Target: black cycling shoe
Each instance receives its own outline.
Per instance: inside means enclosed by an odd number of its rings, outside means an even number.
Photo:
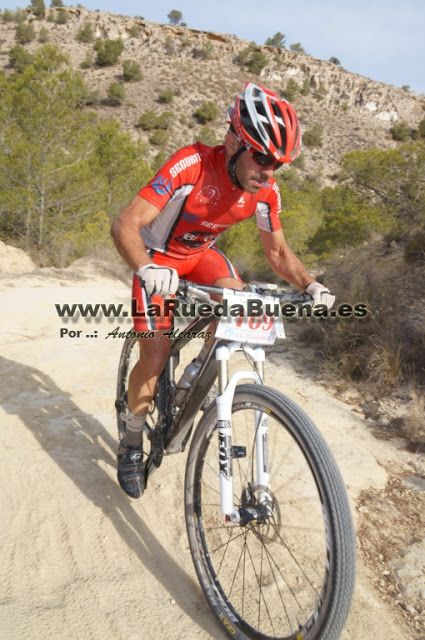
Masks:
[[[141,448],[127,447],[121,447],[118,456],[118,480],[121,487],[131,498],[139,498],[144,493],[144,467],[142,463],[143,459],[143,452]]]

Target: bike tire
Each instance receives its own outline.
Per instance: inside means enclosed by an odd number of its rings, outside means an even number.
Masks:
[[[244,610],[245,585],[242,591],[242,606],[236,606],[236,594],[232,601],[225,591],[223,578],[219,576],[222,565],[217,569],[212,544],[208,545],[209,535],[202,492],[213,495],[203,484],[203,477],[208,471],[208,450],[212,443],[217,417],[215,403],[210,406],[200,421],[192,440],[187,461],[185,483],[185,515],[190,548],[196,572],[207,601],[229,636],[237,639],[286,640],[337,640],[348,615],[354,586],[355,572],[355,538],[348,498],[342,478],[331,453],[322,436],[309,418],[293,401],[273,389],[258,385],[246,384],[236,387],[232,409],[232,418],[238,418],[238,411],[260,411],[267,414],[276,424],[278,433],[283,427],[285,438],[290,438],[311,473],[320,498],[325,536],[326,557],[323,583],[315,605],[311,610],[306,620],[298,621],[298,628],[292,628],[288,631],[266,631],[257,627],[241,615],[240,609]],[[255,577],[260,594],[258,600],[260,609],[265,590],[258,578],[253,562]],[[243,535],[248,549],[247,540],[251,531],[246,531],[229,539],[233,542]],[[273,544],[269,536],[260,544],[271,549]],[[274,576],[273,566],[269,560],[277,590],[279,581]],[[283,510],[283,528],[285,524],[286,506]],[[215,472],[218,478],[218,459]],[[224,525],[210,529],[224,529]],[[241,554],[234,575],[238,570]],[[280,526],[272,525],[280,532]],[[245,580],[245,556],[243,574]]]

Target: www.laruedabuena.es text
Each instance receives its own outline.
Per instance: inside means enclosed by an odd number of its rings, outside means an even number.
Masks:
[[[228,300],[218,303],[188,303],[174,299],[165,299],[162,306],[151,302],[144,311],[139,311],[136,299],[132,299],[131,310],[126,304],[102,303],[61,303],[55,303],[57,315],[61,318],[108,318],[112,319],[146,317],[150,318],[172,316],[176,318],[213,317],[217,318],[226,317],[261,317],[306,318],[310,317],[317,318],[365,318],[368,314],[367,304],[361,303],[341,303],[331,310],[324,305],[318,305],[314,307],[309,303],[300,304],[284,303],[268,303],[263,300],[253,298],[248,300],[243,304],[235,303],[229,304]]]

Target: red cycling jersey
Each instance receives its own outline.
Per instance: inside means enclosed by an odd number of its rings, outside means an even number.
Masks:
[[[227,172],[224,146],[209,147],[198,142],[175,153],[148,184],[139,190],[139,195],[158,208],[161,213],[149,224],[142,228],[141,234],[153,263],[175,268],[180,276],[201,284],[211,284],[221,278],[234,278],[240,280],[239,275],[231,263],[216,247],[212,247],[219,235],[231,225],[255,215],[258,227],[266,231],[280,230],[280,192],[273,178],[255,194],[244,192],[232,184]],[[134,326],[137,331],[160,329],[169,329],[173,318],[161,316],[157,318],[139,314],[134,319]],[[155,295],[151,300],[140,286],[140,280],[135,276],[133,280],[133,297],[136,301],[138,313],[144,314],[151,301],[163,308],[163,298]]]
[[[225,146],[210,147],[198,142],[176,152],[163,166],[153,179],[139,191],[139,195],[162,211],[151,223],[142,229],[141,234],[147,248],[178,258],[202,252],[212,245],[229,226],[255,215],[258,227],[266,231],[274,231],[281,228],[279,216],[280,210],[280,196],[279,189],[274,179],[270,179],[263,188],[253,195],[235,187],[228,176],[225,160]]]

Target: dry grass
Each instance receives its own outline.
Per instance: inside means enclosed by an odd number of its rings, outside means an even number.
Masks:
[[[377,241],[345,255],[344,260],[330,265],[327,271],[326,284],[337,294],[337,303],[347,302],[353,305],[360,302],[366,304],[369,312],[366,319],[340,319],[336,322],[324,322],[307,328],[309,339],[325,352],[331,365],[330,370],[335,373],[359,384],[369,393],[377,395],[395,388],[402,384],[414,385],[421,389],[425,388],[425,303],[418,294],[423,288],[425,267],[407,265],[400,252],[387,253],[382,242]]]

